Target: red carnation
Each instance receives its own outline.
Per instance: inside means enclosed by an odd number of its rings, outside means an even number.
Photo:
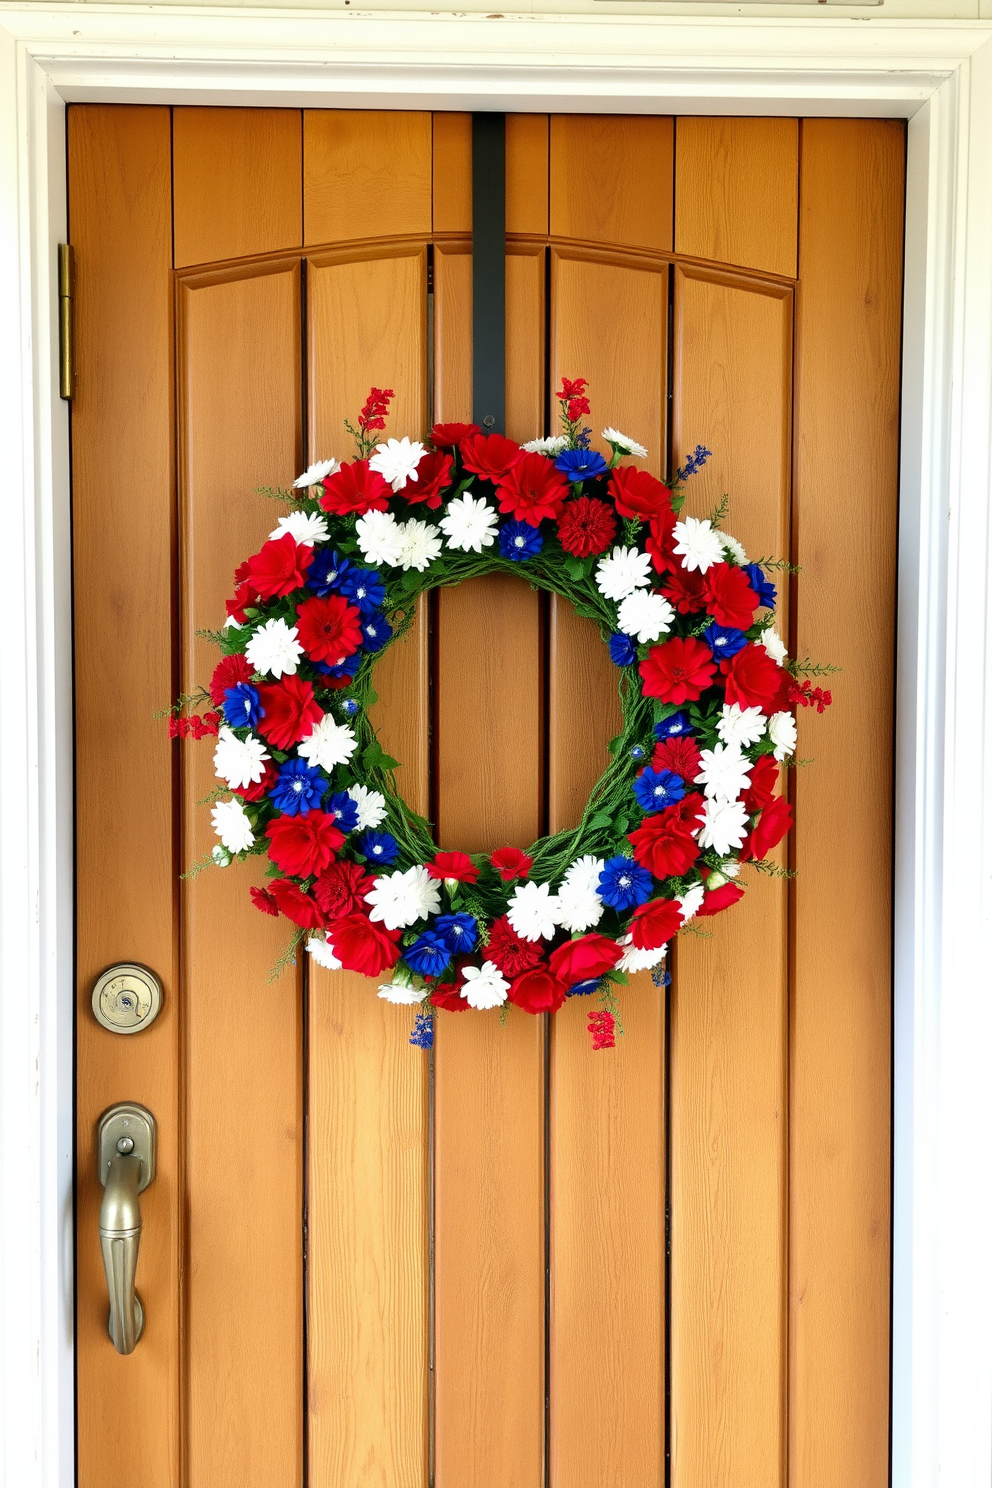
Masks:
[[[298,622],[298,638],[306,653],[313,660],[326,662],[335,667],[360,648],[363,641],[360,611],[340,595],[332,594],[324,598],[315,597],[307,599],[296,607]]]
[[[603,500],[581,496],[566,503],[559,520],[558,533],[561,544],[565,551],[580,558],[605,552],[614,540],[616,529],[616,521],[613,513]]]
[[[706,606],[705,576],[697,572],[677,568],[668,573],[662,583],[663,592],[679,613],[686,614],[702,610]]]
[[[525,453],[499,481],[497,492],[500,512],[513,515],[515,519],[538,526],[542,520],[556,518],[560,515],[568,487],[565,475],[556,469],[552,462],[538,453]]]
[[[321,507],[332,514],[343,515],[363,515],[373,510],[382,511],[387,510],[392,491],[390,486],[377,471],[371,470],[367,460],[357,460],[353,462],[345,462],[332,474],[323,480],[323,492],[320,498]]]
[[[251,802],[261,800],[272,788],[275,784],[279,774],[279,768],[271,758],[265,761],[263,774],[260,780],[247,786],[231,787],[232,791],[245,801]]]
[[[642,904],[634,910],[631,926],[632,945],[639,949],[655,949],[667,943],[683,923],[683,912],[678,902],[674,900],[655,899]]]
[[[426,865],[429,877],[440,880],[450,879],[460,882],[474,883],[479,875],[479,870],[465,853],[456,851],[437,853],[433,862]]]
[[[644,682],[644,695],[677,704],[698,699],[703,691],[712,684],[716,668],[709,646],[692,637],[684,639],[675,638],[652,648],[647,657],[639,663],[639,670]]]
[[[590,1012],[588,1016],[587,1029],[592,1039],[592,1047],[594,1051],[615,1047],[615,1018],[607,1009],[598,1009]]]
[[[276,749],[288,750],[309,736],[313,727],[323,716],[323,711],[315,699],[312,684],[294,674],[282,678],[279,682],[258,684],[257,689],[263,714],[257,726],[262,737]]]
[[[216,707],[222,707],[226,691],[243,682],[250,682],[254,672],[243,654],[237,653],[223,658],[218,664],[213,673],[209,688],[211,700]]]
[[[549,964],[552,974],[567,986],[601,976],[616,965],[622,955],[622,950],[615,940],[599,934],[587,934],[576,939],[568,941],[553,952],[549,958]]]
[[[533,859],[521,850],[511,847],[506,847],[497,850],[490,855],[490,862],[503,880],[508,882],[515,878],[525,878],[529,872],[532,865]]]
[[[754,612],[758,605],[758,597],[743,570],[723,562],[710,565],[704,577],[704,587],[706,598],[706,608],[720,626],[744,630],[752,624]]]
[[[334,953],[341,962],[344,969],[367,976],[377,976],[395,965],[400,955],[399,941],[401,933],[399,929],[389,930],[360,913],[353,913],[336,920],[331,928],[330,937]]]
[[[793,825],[793,816],[792,807],[784,797],[779,796],[774,798],[762,811],[741,853],[742,858],[749,855],[759,860],[765,858],[769,852],[781,842]]]
[[[612,472],[609,487],[609,493],[615,502],[617,511],[621,516],[643,520],[658,517],[670,511],[671,491],[647,471],[631,466],[620,466]]]
[[[651,764],[655,770],[667,769],[678,775],[687,782],[693,782],[699,772],[701,757],[699,749],[692,737],[685,735],[666,738],[656,744]]]
[[[291,533],[285,533],[281,538],[268,540],[259,551],[248,560],[249,581],[256,594],[263,599],[286,596],[304,585],[306,576],[313,559],[313,547],[307,544],[297,544]]]
[[[745,890],[731,880],[716,889],[705,893],[701,907],[697,911],[697,915],[705,917],[714,915],[731,906],[743,897]]]
[[[456,446],[471,435],[477,435],[481,432],[479,426],[473,423],[436,423],[431,430],[430,439],[436,449],[444,449]]]
[[[269,884],[269,892],[283,914],[300,927],[311,929],[322,927],[321,913],[317,904],[294,883],[287,879],[276,879]]]
[[[538,965],[543,960],[540,944],[523,940],[513,929],[505,915],[495,920],[491,928],[489,941],[484,950],[485,957],[507,976],[512,977]]]
[[[279,907],[274,897],[266,890],[252,885],[250,891],[251,901],[256,908],[267,915],[278,917],[279,913]]]
[[[517,443],[498,434],[485,435],[473,434],[463,439],[460,446],[462,461],[466,469],[495,483],[501,480],[521,457],[522,453]]]
[[[284,874],[306,879],[326,868],[334,861],[336,851],[344,844],[344,835],[337,826],[334,816],[319,810],[311,810],[307,813],[296,816],[281,816],[269,823],[266,832],[269,842],[268,856]]]
[[[674,529],[677,519],[675,513],[669,509],[651,518],[645,546],[652,559],[653,567],[659,572],[681,570],[681,557],[675,553],[675,538]]]
[[[697,792],[691,792],[680,802],[655,815],[647,816],[639,827],[628,835],[636,860],[659,879],[688,872],[697,858],[699,849],[692,833],[699,831],[700,823],[694,819],[703,807],[703,799]]]
[[[770,804],[777,788],[779,779],[779,767],[772,754],[760,755],[752,768],[748,788],[744,799],[748,814],[755,814]]]
[[[416,471],[417,479],[408,481],[403,492],[405,499],[412,504],[425,504],[431,509],[439,508],[442,500],[441,493],[444,487],[450,484],[453,461],[450,455],[428,452],[421,458]]]
[[[784,679],[788,681],[788,675],[768,654],[762,646],[748,644],[729,661],[721,664],[726,673],[726,704],[738,703],[742,708],[758,706],[768,713],[772,712]]]
[[[327,919],[331,921],[366,909],[365,897],[375,882],[374,876],[367,873],[361,865],[347,860],[339,860],[330,864],[318,877],[313,887],[313,894]]]
[[[566,987],[546,967],[540,966],[522,973],[511,982],[508,994],[509,1000],[526,1011],[535,1015],[557,1011],[565,1003]]]

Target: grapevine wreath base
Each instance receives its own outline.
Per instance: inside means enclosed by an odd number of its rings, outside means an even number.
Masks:
[[[378,444],[392,391],[373,389],[355,427],[356,459],[313,464],[287,492],[268,492],[291,506],[260,549],[238,568],[225,626],[210,637],[224,653],[207,688],[172,709],[172,735],[216,735],[215,863],[267,854],[268,887],[250,889],[256,907],[297,927],[287,960],[302,939],[316,963],[380,979],[379,996],[417,1009],[411,1043],[431,1047],[435,1011],[503,1010],[510,1002],[532,1014],[555,1012],[572,996],[595,996],[588,1022],[594,1048],[611,1047],[619,1029],[615,993],[629,973],[650,969],[661,983],[667,943],[689,920],[723,911],[742,897],[741,864],[779,872],[766,858],[790,828],[793,814],[780,786],[780,765],[795,751],[795,706],[825,707],[831,695],[798,676],[823,669],[791,664],[774,625],[776,561],[749,562],[740,543],[720,529],[726,501],[707,520],[681,516],[685,485],[710,454],[698,446],[669,486],[629,462],[647,451],[615,428],[602,431],[610,460],[591,449],[585,379],[564,380],[559,394],[562,434],[522,445],[469,424],[438,424],[423,442],[391,438]],[[491,572],[513,573],[565,599],[599,628],[616,668],[624,723],[577,827],[540,839],[526,852],[508,846],[488,855],[436,850],[429,824],[404,802],[369,715],[376,659],[410,627],[420,593]]]

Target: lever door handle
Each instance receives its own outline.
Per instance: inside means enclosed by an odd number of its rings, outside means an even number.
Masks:
[[[135,1283],[142,1224],[139,1196],[152,1180],[155,1172],[156,1125],[153,1116],[143,1106],[122,1102],[105,1111],[98,1124],[98,1175],[104,1187],[99,1223],[99,1233],[110,1303],[108,1330],[115,1349],[124,1356],[133,1352],[143,1331],[144,1313]]]

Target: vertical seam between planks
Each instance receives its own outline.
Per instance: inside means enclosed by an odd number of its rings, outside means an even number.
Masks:
[[[310,1177],[310,1094],[311,1090],[310,1007],[310,963],[304,951],[300,957],[300,1015],[302,1020],[301,1075],[301,1275],[302,1297],[302,1408],[301,1439],[303,1488],[308,1488],[310,1480],[310,1259],[309,1255]],[[310,463],[309,394],[308,261],[301,252],[299,263],[299,335],[300,359],[298,385],[300,389],[300,430],[302,465],[305,470]],[[302,143],[302,109],[300,115],[301,139],[301,197],[303,193]]]
[[[78,1217],[79,1140],[78,1101],[79,1095],[77,1034],[79,1010],[78,893],[79,877],[77,812],[77,773],[76,740],[77,734],[74,491],[73,471],[72,400],[68,403],[68,433],[70,591],[71,705],[72,747],[72,922],[73,928],[72,973],[73,995],[71,1100],[72,1106],[72,1247],[71,1276],[72,1292],[71,1307],[73,1338],[78,1340],[79,1287],[78,1278],[79,1232]],[[74,1349],[72,1385],[73,1409],[73,1482],[79,1482],[79,1381]],[[72,244],[70,187],[71,183],[69,138],[74,104],[66,107],[65,151],[66,213],[66,241]]]
[[[664,1168],[664,1337],[662,1351],[663,1417],[663,1466],[664,1488],[672,1488],[672,1376],[671,1353],[672,1281],[671,1249],[672,1245],[672,1056],[672,1005],[677,967],[677,946],[673,941],[671,955],[670,983],[663,991],[665,999],[663,1070]],[[665,467],[669,481],[673,475],[675,460],[674,449],[675,321],[674,296],[675,264],[668,265],[668,286],[666,340],[666,400]],[[676,161],[673,135],[673,241],[674,245],[675,179]]]
[[[427,1456],[428,1488],[434,1488],[436,1460],[436,1295],[435,1272],[436,1148],[436,1083],[435,1050],[432,1045],[428,1055],[428,1091],[427,1172],[426,1177],[428,1193],[427,1213],[428,1235],[428,1337]]]

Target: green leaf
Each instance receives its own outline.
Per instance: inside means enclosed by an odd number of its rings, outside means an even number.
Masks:
[[[623,735],[618,735],[610,740],[608,746],[608,750],[611,754],[615,754],[623,741]]]
[[[629,985],[629,977],[625,972],[613,969],[605,972],[605,979],[618,985]]]
[[[612,819],[609,813],[599,811],[588,821],[587,825],[592,831],[612,827]]]
[[[393,770],[399,767],[399,762],[391,756],[384,752],[378,740],[374,740],[362,751],[362,764],[367,769],[374,769]]]

